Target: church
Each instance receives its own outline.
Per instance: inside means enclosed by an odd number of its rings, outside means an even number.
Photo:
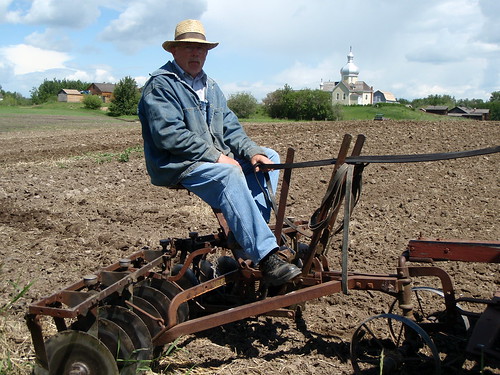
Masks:
[[[340,69],[342,80],[338,82],[333,82],[329,81],[320,83],[320,90],[332,92],[332,103],[334,104],[339,103],[345,105],[369,105],[373,104],[373,87],[369,86],[363,81],[358,80],[359,68],[353,63],[354,56],[351,48],[349,53],[347,56],[347,63]]]

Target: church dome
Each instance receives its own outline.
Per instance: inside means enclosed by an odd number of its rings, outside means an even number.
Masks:
[[[353,62],[354,56],[351,49],[348,55],[347,56],[348,61],[346,65],[344,65],[340,71],[341,75],[343,79],[349,77],[358,76],[359,74],[359,69]]]

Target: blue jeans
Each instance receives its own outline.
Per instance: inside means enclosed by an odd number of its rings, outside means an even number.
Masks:
[[[261,187],[267,188],[264,173],[259,172],[255,174],[251,163],[246,160],[237,160],[242,168],[230,164],[218,163],[204,163],[182,179],[181,184],[211,206],[221,210],[236,240],[250,258],[256,264],[270,252],[278,247],[274,233],[269,229],[268,222],[270,218],[271,208]],[[280,171],[268,171],[273,192],[276,191]],[[274,150],[265,148],[266,156],[275,164],[279,163],[279,156]]]

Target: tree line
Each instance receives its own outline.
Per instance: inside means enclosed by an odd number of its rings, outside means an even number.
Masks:
[[[341,104],[332,104],[331,93],[317,89],[315,90],[309,89],[295,90],[287,84],[282,88],[269,93],[263,100],[261,105],[249,92],[239,92],[228,96],[228,105],[239,118],[248,118],[253,116],[259,111],[272,118],[296,120],[341,120],[343,117]],[[46,81],[30,91],[31,99],[24,98],[21,94],[4,91],[0,88],[3,98],[2,105],[18,105],[39,104],[57,100],[58,93],[63,89],[75,89],[79,91],[85,91],[91,84],[77,80],[55,79]],[[414,108],[442,105],[451,108],[457,106],[490,109],[490,120],[500,120],[500,91],[491,92],[490,100],[485,102],[481,99],[456,99],[449,95],[430,95],[425,98],[420,98],[409,101],[403,98],[398,99],[398,103],[402,105],[410,105]],[[135,115],[140,95],[140,91],[135,80],[127,76],[116,85],[108,113],[113,116]],[[99,108],[102,104],[100,98],[90,95],[86,95],[83,101],[85,107],[92,109]]]

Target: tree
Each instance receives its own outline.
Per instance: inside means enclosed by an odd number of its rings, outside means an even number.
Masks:
[[[266,112],[273,118],[285,118],[299,120],[311,120],[315,119],[320,120],[331,120],[341,118],[342,113],[337,108],[334,114],[331,98],[331,93],[324,91],[307,89],[294,91],[290,86],[287,85],[282,89],[277,90],[267,95],[263,101]]]
[[[30,99],[23,97],[22,94],[15,92],[3,91],[1,84],[0,86],[0,92],[3,97],[0,101],[0,105],[5,106],[13,106],[26,105],[30,105],[31,103]]]
[[[115,87],[113,94],[113,98],[110,106],[109,107],[109,115],[114,116],[133,115],[137,114],[137,108],[140,96],[136,81],[132,77],[128,76],[119,81],[119,82]]]
[[[248,118],[256,112],[257,108],[257,99],[249,93],[243,92],[230,95],[227,102],[229,108],[235,113],[237,117],[242,118]]]
[[[103,103],[101,98],[97,95],[85,95],[83,101],[84,107],[88,109],[93,109],[91,110],[99,109]]]
[[[500,102],[500,91],[494,91],[496,92],[492,92],[489,100],[491,102]]]
[[[33,104],[40,104],[51,101],[57,101],[57,96],[60,90],[65,89],[74,89],[80,91],[84,90],[91,84],[83,82],[79,80],[65,80],[67,79],[59,80],[54,78],[52,81],[45,79],[43,83],[39,85],[38,89],[34,87],[30,92]]]

